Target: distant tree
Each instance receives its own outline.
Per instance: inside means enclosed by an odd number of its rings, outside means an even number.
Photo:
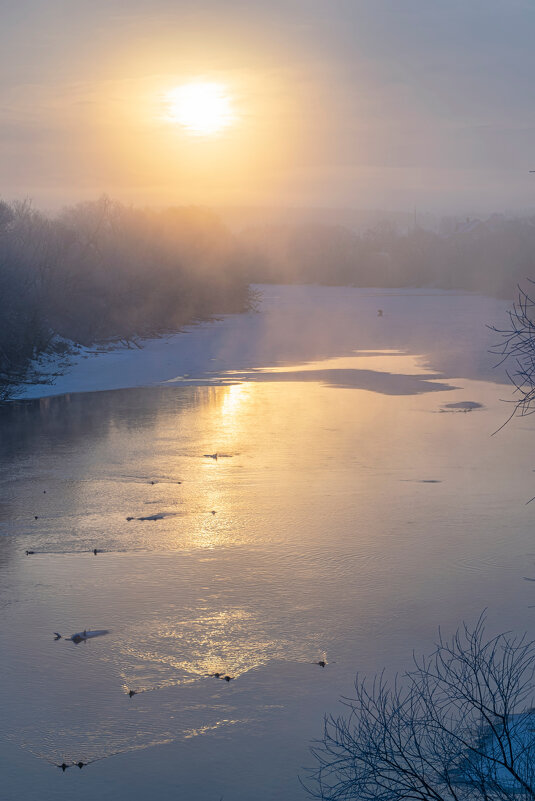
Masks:
[[[311,773],[307,788],[312,796],[327,801],[408,801],[508,801],[535,798],[535,713],[532,709],[535,643],[507,634],[486,639],[483,616],[472,631],[465,624],[449,642],[440,635],[435,652],[431,656],[415,659],[414,669],[389,684],[383,673],[369,682],[356,678],[356,697],[342,701],[348,711],[345,716],[326,718],[323,738],[312,750],[318,765]]]

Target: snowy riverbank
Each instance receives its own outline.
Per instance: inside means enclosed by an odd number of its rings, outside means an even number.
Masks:
[[[426,366],[446,377],[464,377],[503,380],[503,372],[495,371],[496,357],[488,352],[495,339],[486,324],[500,324],[505,318],[508,302],[470,294],[426,289],[386,290],[334,287],[265,285],[257,288],[261,294],[258,311],[231,315],[189,326],[179,333],[143,341],[141,347],[120,347],[106,351],[83,347],[69,357],[45,358],[35,366],[50,377],[50,383],[38,383],[19,387],[16,398],[27,399],[82,392],[99,391],[154,385],[170,382],[189,384],[210,384],[233,383],[244,375],[254,379],[259,366],[274,367],[328,359],[361,351],[393,348],[422,356]],[[452,311],[449,316],[439,313],[446,300]]]

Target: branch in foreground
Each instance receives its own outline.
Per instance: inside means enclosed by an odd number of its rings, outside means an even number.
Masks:
[[[535,409],[535,300],[523,289],[519,285],[518,290],[518,298],[508,313],[510,324],[507,328],[502,329],[489,325],[490,329],[500,335],[501,341],[490,351],[501,357],[496,366],[512,361],[514,367],[507,371],[507,375],[514,387],[514,392],[517,397],[513,402],[515,407],[511,416],[517,413],[523,416],[533,413]]]
[[[343,699],[346,715],[326,717],[323,737],[312,749],[317,765],[310,773],[307,788],[312,796],[327,801],[407,801],[508,801],[535,798],[535,714],[532,709],[535,643],[505,633],[487,640],[482,616],[472,631],[465,625],[448,642],[440,634],[435,653],[415,660],[413,669],[390,684],[382,674],[369,681],[357,677],[355,698]]]

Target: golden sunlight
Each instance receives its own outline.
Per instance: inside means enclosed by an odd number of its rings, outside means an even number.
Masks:
[[[165,96],[167,111],[166,119],[170,122],[179,124],[194,136],[208,136],[217,134],[230,125],[236,119],[232,109],[232,100],[225,86],[217,83],[203,82],[193,82],[172,88]]]

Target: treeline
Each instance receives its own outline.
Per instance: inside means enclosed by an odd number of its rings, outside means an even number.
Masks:
[[[429,230],[416,226],[410,230],[399,230],[391,222],[384,222],[363,233],[357,233],[345,227],[332,225],[300,225],[255,227],[243,232],[242,239],[253,255],[250,260],[253,266],[252,281],[312,283],[366,287],[430,287],[466,290],[512,298],[516,293],[516,284],[535,275],[535,218],[507,219],[495,215],[487,221],[475,220],[447,220],[446,232]]]
[[[95,202],[82,203],[67,209],[53,219],[34,209],[30,203],[0,203],[0,398],[8,398],[14,386],[29,379],[28,371],[32,360],[47,352],[64,348],[63,339],[84,345],[115,340],[127,341],[179,328],[189,322],[216,314],[243,310],[249,303],[247,266],[243,249],[213,213],[199,208],[172,208],[161,211],[134,209],[104,197]]]
[[[50,219],[27,203],[0,203],[0,399],[8,397],[16,385],[34,378],[28,373],[33,360],[46,352],[61,352],[66,339],[83,345],[121,340],[128,342],[178,328],[191,321],[247,308],[250,302],[249,282],[312,283],[366,287],[429,287],[466,290],[512,298],[516,295],[516,285],[535,275],[535,218],[509,219],[495,215],[485,221],[448,219],[438,231],[415,226],[408,231],[387,220],[362,233],[340,225],[318,223],[254,226],[234,236],[213,212],[202,208],[136,209],[103,197],[97,201],[79,204]]]

